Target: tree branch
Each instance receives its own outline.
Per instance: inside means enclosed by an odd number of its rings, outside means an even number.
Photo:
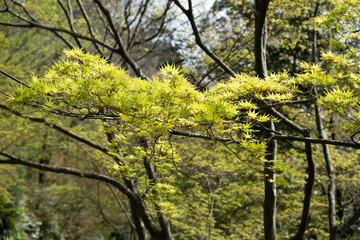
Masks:
[[[0,74],[1,73],[11,79],[25,87],[29,88],[28,85],[15,77],[9,74],[4,71],[0,70]]]
[[[83,16],[87,24],[88,30],[92,38],[95,38],[94,31],[93,33],[93,28],[87,13],[83,5],[81,0],[76,0],[79,6]],[[100,54],[105,58],[106,58],[104,53],[99,47],[96,43],[93,43],[93,44],[95,48],[99,53]]]
[[[87,171],[83,171],[78,169],[65,167],[61,167],[50,165],[38,163],[21,159],[6,153],[0,152],[0,154],[9,160],[0,160],[0,164],[9,164],[22,165],[37,169],[56,173],[61,174],[65,174],[77,176],[83,178],[98,180],[110,184],[118,189],[129,198],[138,201],[138,197],[129,189],[122,183],[115,179],[105,175],[93,172]]]
[[[41,123],[62,133],[74,139],[87,145],[104,153],[112,157],[114,157],[111,153],[110,155],[110,150],[104,147],[84,138],[60,126],[52,123],[47,122],[45,119],[41,118],[30,117],[25,115],[21,113],[2,104],[0,104],[0,109],[3,109],[13,114],[22,118],[27,119],[34,122]]]
[[[57,0],[57,1],[64,13],[68,22],[70,29],[72,32],[76,33],[76,31],[74,27],[73,22],[71,11],[71,9],[69,9],[69,12],[67,11],[65,7],[61,1],[62,0]],[[74,37],[75,40],[77,44],[80,48],[84,48],[83,47],[80,41],[77,37]]]
[[[307,165],[307,176],[308,176],[306,180],[305,191],[303,205],[303,209],[302,213],[301,220],[298,230],[295,237],[294,236],[293,240],[302,240],[304,237],[305,232],[307,228],[309,221],[310,204],[311,202],[312,192],[315,179],[315,163],[313,158],[313,154],[312,147],[310,142],[305,142],[305,146]],[[306,134],[303,135],[310,138],[310,131],[309,129]]]
[[[17,24],[4,22],[0,22],[0,25],[7,26],[15,27],[28,28],[33,28],[35,27],[47,30],[53,32],[62,32],[81,39],[87,40],[94,43],[98,43],[98,44],[103,46],[111,51],[118,51],[118,50],[103,42],[97,39],[92,38],[87,36],[82,35],[63,28],[53,27],[43,25],[39,23],[31,22],[30,22],[27,24]]]
[[[276,140],[289,140],[301,142],[306,142],[316,144],[326,144],[338,146],[351,147],[356,149],[360,149],[360,144],[358,144],[350,142],[346,142],[337,140],[319,139],[317,138],[303,137],[284,135],[274,135],[271,137],[263,140],[265,140],[269,142]],[[221,142],[229,144],[232,143],[240,144],[243,141],[239,140],[236,140],[214,136],[192,133],[181,132],[173,130],[169,130],[170,135],[175,135],[189,137],[198,138],[208,140]]]
[[[100,0],[93,0],[104,14],[110,26],[110,28],[114,35],[116,41],[119,47],[115,52],[119,53],[131,67],[137,76],[146,79],[148,78],[142,71],[135,61],[133,60],[125,49],[123,42],[121,38],[118,33],[118,31],[115,27],[110,14],[109,10],[105,8],[105,7]]]
[[[144,222],[152,236],[160,236],[161,232],[151,219],[150,215],[147,212],[144,204],[141,198],[122,183],[115,179],[105,175],[88,171],[83,171],[73,168],[53,166],[54,165],[47,165],[33,162],[24,160],[2,152],[0,152],[0,156],[1,155],[7,158],[9,160],[0,160],[0,164],[11,164],[22,165],[37,169],[56,173],[61,174],[66,174],[76,176],[83,178],[93,179],[110,184],[116,188],[128,197],[130,201],[134,204],[139,215]]]
[[[304,135],[305,134],[307,134],[307,129],[300,126],[295,123],[289,119],[284,116],[284,115],[277,111],[273,108],[270,108],[269,111],[271,114],[280,119],[287,125],[293,129],[294,130]]]
[[[338,146],[351,147],[356,149],[360,149],[360,144],[356,144],[351,142],[346,142],[335,140],[321,139],[315,138],[301,137],[285,135],[275,135],[268,139],[268,141],[279,140],[283,139],[297,141],[301,142],[305,142],[319,144],[326,144]]]
[[[187,11],[178,0],[173,0],[174,2],[182,11],[187,17],[190,22],[193,32],[194,32],[196,44],[210,57],[228,74],[233,77],[236,75],[234,71],[227,65],[213,52],[208,48],[203,43],[193,15],[192,5],[191,0],[187,1],[189,2],[189,8]]]
[[[138,31],[142,22],[142,20],[144,16],[150,1],[148,0],[146,0],[144,5],[143,3],[140,8],[139,6],[138,12],[135,18],[134,17],[134,21],[137,17],[139,13],[139,18],[136,25],[134,29],[134,33],[130,37],[129,35],[128,42],[127,50],[129,50],[133,44],[138,34]],[[143,8],[142,10],[140,9]]]
[[[243,141],[237,140],[235,140],[227,138],[223,138],[215,136],[205,135],[201,134],[193,133],[180,132],[175,130],[169,130],[169,133],[172,135],[184,136],[189,137],[204,139],[208,140],[221,142],[229,144],[232,143],[237,143],[239,144]]]
[[[17,14],[16,14],[10,10],[8,6],[4,12],[8,12],[14,16],[22,20],[22,21],[29,22],[35,22],[39,23],[39,21],[33,16],[30,13],[25,7],[24,5],[12,0],[12,2],[16,5],[20,6],[22,9],[27,15],[31,20],[31,21]],[[75,48],[74,47],[71,42],[66,39],[60,34],[58,32],[52,31],[55,35],[59,38],[71,49]]]
[[[259,109],[267,109],[275,107],[283,106],[288,105],[301,104],[315,102],[316,100],[316,98],[310,98],[308,99],[298,100],[286,102],[270,104],[259,106]]]
[[[331,156],[329,146],[325,144],[322,144],[324,158],[326,165],[326,170],[328,178],[328,191],[327,195],[328,199],[328,216],[330,233],[331,237],[330,238],[331,240],[335,239],[337,225],[336,218],[336,179],[335,170],[333,165]],[[321,117],[321,107],[319,103],[315,101],[315,106],[316,124],[320,139],[328,139],[327,133],[324,128]],[[313,93],[314,91],[315,96],[319,95],[315,87]]]

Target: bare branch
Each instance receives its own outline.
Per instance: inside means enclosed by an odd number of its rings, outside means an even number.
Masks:
[[[336,215],[337,215],[336,210],[336,176],[334,167],[332,161],[330,150],[328,145],[324,144],[322,145],[324,158],[326,165],[326,170],[328,177],[328,191],[327,195],[328,199],[328,215],[330,234],[334,234],[337,228]],[[321,117],[321,107],[319,103],[315,101],[315,108],[316,124],[320,139],[328,139],[328,136],[323,125]],[[313,91],[315,96],[319,95],[315,86]]]
[[[98,43],[98,44],[103,46],[111,51],[119,51],[107,44],[106,43],[94,38],[82,35],[82,34],[75,33],[67,29],[55,27],[52,27],[40,24],[41,23],[31,22],[27,23],[29,24],[17,24],[5,22],[0,22],[0,25],[7,26],[15,27],[28,28],[33,28],[35,27],[47,30],[53,32],[62,32],[81,39],[87,40],[94,43]]]
[[[189,8],[187,11],[181,4],[178,0],[173,0],[174,2],[182,11],[187,17],[190,22],[192,28],[195,36],[195,40],[197,45],[210,57],[228,74],[233,77],[236,75],[234,71],[227,65],[213,52],[208,48],[203,43],[193,15],[191,0],[189,0]]]
[[[145,4],[141,7],[139,7],[139,12],[140,12],[139,16],[139,20],[138,20],[136,25],[134,29],[134,32],[132,36],[129,36],[129,44],[127,48],[129,50],[133,44],[138,34],[139,28],[142,22],[142,20],[144,16],[150,1],[151,0],[146,0]],[[143,9],[141,12],[142,7]],[[136,19],[136,18],[137,17],[133,18]]]
[[[0,108],[5,110],[13,114],[22,118],[27,119],[31,121],[41,123],[62,133],[74,139],[87,145],[104,153],[108,155],[114,157],[112,156],[114,155],[110,154],[110,150],[104,147],[84,138],[60,126],[52,123],[47,122],[45,119],[41,118],[30,117],[25,115],[21,113],[2,104],[0,104]]]
[[[284,116],[284,115],[272,108],[270,108],[269,111],[272,114],[276,117],[280,119],[287,125],[296,131],[302,134],[306,134],[307,130],[307,129],[300,126],[295,123],[289,119]]]
[[[29,88],[28,85],[15,77],[1,70],[0,69],[0,73],[1,73],[11,79],[25,87]]]
[[[27,19],[22,16],[15,13],[9,9],[8,5],[6,5],[7,7],[4,11],[4,12],[8,12],[14,16],[22,20],[22,21],[29,22],[35,22],[39,23],[39,21],[33,16],[31,14],[25,7],[24,5],[19,3],[15,1],[12,1],[14,4],[20,6],[22,9],[27,15],[30,19],[30,20]],[[71,42],[70,42],[66,39],[60,34],[58,32],[52,31],[55,35],[63,41],[66,45],[72,49],[74,48],[74,47]]]
[[[118,33],[118,31],[115,27],[111,16],[109,10],[105,8],[105,7],[100,0],[94,0],[97,5],[98,5],[100,9],[104,14],[114,35],[115,39],[116,42],[119,47],[115,52],[119,53],[131,67],[137,76],[146,79],[148,78],[142,71],[135,61],[132,59],[124,47],[123,41],[122,40]]]
[[[229,144],[233,143],[237,143],[239,144],[243,141],[230,139],[229,138],[225,138],[214,136],[205,135],[194,133],[189,133],[181,132],[174,130],[169,130],[169,133],[172,135],[184,136],[189,137],[204,139],[208,140],[221,142]]]
[[[55,35],[63,41],[70,49],[74,49],[75,47],[72,43],[65,38],[59,33],[54,31],[52,31]]]
[[[62,0],[57,0],[57,1],[64,13],[66,17],[71,31],[75,33],[76,33],[73,22],[72,13],[71,14],[72,9],[70,8],[69,9],[69,11],[66,9],[64,5],[61,1]],[[74,37],[75,40],[77,44],[80,48],[84,48],[83,47],[80,41],[77,37]],[[67,7],[71,7],[69,3]]]
[[[285,139],[286,140],[291,140],[295,141],[312,143],[317,144],[326,144],[338,146],[351,147],[356,149],[360,149],[360,144],[356,144],[351,142],[347,142],[335,140],[321,139],[315,138],[301,137],[285,135],[274,135],[274,136],[268,139],[268,141],[279,140]]]
[[[305,187],[305,193],[303,203],[303,208],[300,225],[299,224],[298,230],[295,237],[294,236],[293,240],[302,240],[304,237],[305,232],[308,226],[309,220],[309,216],[311,200],[314,182],[315,180],[315,164],[313,156],[312,146],[310,142],[305,142],[305,147],[307,166],[307,177]],[[303,135],[306,137],[310,137],[310,130],[309,130]]]
[[[6,93],[1,90],[0,89],[0,93],[10,98],[11,96],[10,95]]]
[[[107,32],[108,33],[114,38],[115,38],[113,33],[111,31],[108,26],[108,24],[106,24],[106,21],[98,5],[96,5],[96,10],[99,15],[99,16],[101,20],[104,25],[105,30],[106,28],[105,34],[105,36]]]
[[[263,106],[259,106],[259,109],[267,109],[275,107],[283,106],[288,105],[301,104],[308,103],[312,103],[316,101],[316,98],[310,98],[308,99],[298,100],[286,102],[270,104]]]
[[[0,164],[15,164],[27,166],[33,168],[42,170],[61,174],[65,174],[77,176],[82,178],[86,178],[98,180],[110,184],[118,189],[129,198],[133,200],[138,201],[138,196],[134,193],[122,183],[115,179],[105,175],[93,172],[87,171],[83,171],[78,169],[65,167],[61,167],[33,162],[21,159],[6,153],[0,151],[0,154],[9,160],[0,160]]]
[[[129,215],[126,210],[123,204],[116,193],[115,192],[112,188],[110,184],[108,182],[107,185],[110,190],[112,194],[116,200],[118,204],[121,208],[125,215],[129,223],[133,230],[134,228],[135,230],[135,226]]]
[[[21,7],[21,8],[32,21],[36,21],[36,22],[38,21],[34,18],[36,17],[33,17],[23,4],[19,3],[20,2],[14,1],[12,0],[12,2],[16,5]]]
[[[171,2],[170,0],[167,4],[166,8],[165,8],[164,12],[158,19],[162,20],[161,21],[160,25],[156,33],[155,33],[151,36],[143,40],[145,41],[142,42],[147,42],[152,40],[156,38],[163,30],[166,23],[167,23],[166,18],[167,13],[170,8],[170,4]],[[141,42],[135,40],[134,45],[141,44]],[[145,28],[149,27],[150,25],[153,21],[151,21]]]
[[[360,149],[360,144],[335,140],[322,139],[306,137],[301,137],[285,135],[273,135],[273,136],[265,140],[269,142],[276,140],[291,140],[301,142],[305,142],[317,144],[326,144],[338,146],[351,147],[356,149]],[[175,135],[189,137],[204,139],[208,140],[221,142],[229,144],[234,143],[239,144],[243,141],[239,140],[236,140],[214,136],[205,135],[194,133],[189,133],[181,132],[173,130],[169,130],[170,135]]]
[[[83,5],[81,0],[76,0],[79,6],[83,16],[87,24],[88,30],[92,38],[95,38],[94,31],[93,33],[93,28],[88,15]],[[97,51],[105,58],[104,52],[102,51],[96,43],[93,43],[94,46]]]

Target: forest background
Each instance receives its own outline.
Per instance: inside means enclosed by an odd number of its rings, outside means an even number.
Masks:
[[[253,1],[217,0],[211,3],[203,1],[153,0],[1,0],[0,5],[0,173],[0,239],[208,239],[360,239],[360,166],[359,162],[360,84],[359,65],[360,1],[318,0],[257,0]]]

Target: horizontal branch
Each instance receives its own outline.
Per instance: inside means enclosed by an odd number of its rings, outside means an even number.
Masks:
[[[259,109],[268,109],[270,108],[283,106],[290,105],[301,104],[315,102],[316,100],[316,98],[308,98],[310,99],[296,100],[287,102],[283,102],[271,104],[266,105],[262,106],[259,106]]]
[[[102,146],[82,137],[58,125],[49,122],[42,118],[40,118],[30,117],[23,114],[0,103],[0,109],[3,109],[13,114],[22,118],[27,119],[34,122],[41,123],[62,133],[74,139],[87,145],[104,153],[108,155],[114,157],[112,156],[114,155],[110,154],[110,150]]]
[[[215,136],[203,135],[204,134],[191,133],[181,132],[173,130],[169,130],[169,132],[171,135],[184,136],[188,137],[197,138],[208,140],[221,142],[229,144],[232,143],[237,143],[239,144],[243,141],[238,140],[234,140],[232,139],[219,137]]]
[[[351,142],[347,142],[335,140],[322,139],[314,138],[301,137],[284,135],[275,135],[270,138],[266,140],[270,141],[277,140],[282,140],[282,139],[286,140],[290,140],[308,143],[321,144],[325,144],[338,146],[351,147],[356,149],[360,149],[360,144],[353,143]]]
[[[82,35],[83,34],[76,33],[66,29],[62,28],[46,26],[35,22],[31,22],[28,24],[17,24],[5,22],[0,22],[0,25],[13,27],[28,28],[33,28],[35,27],[47,30],[53,32],[62,32],[70,35],[77,38],[87,40],[91,42],[96,43],[103,46],[111,51],[117,52],[118,50],[103,42],[97,39]]]
[[[38,163],[21,159],[6,153],[0,152],[0,155],[5,157],[9,160],[0,160],[0,164],[9,164],[22,165],[37,169],[56,173],[61,174],[65,174],[77,176],[83,178],[93,179],[101,181],[110,184],[118,189],[129,198],[136,201],[138,200],[138,196],[129,189],[122,183],[115,179],[105,175],[98,173],[88,171],[84,171],[74,168],[62,167]]]
[[[264,140],[270,142],[276,140],[288,140],[317,144],[324,144],[340,146],[351,147],[356,149],[360,149],[360,144],[335,140],[321,139],[315,138],[301,137],[285,135],[273,135],[273,136]],[[229,144],[234,143],[239,144],[243,141],[239,140],[236,140],[214,136],[205,135],[196,133],[191,133],[181,132],[173,130],[168,130],[171,135],[183,136],[187,137],[198,138],[212,141],[216,141],[225,143]]]
[[[148,229],[152,234],[157,235],[162,231],[157,227],[155,223],[149,214],[148,214],[143,201],[140,196],[135,193],[123,183],[113,178],[106,175],[89,171],[83,171],[78,169],[66,167],[61,167],[52,165],[42,164],[30,161],[24,160],[3,152],[0,152],[0,156],[3,156],[7,158],[7,160],[0,160],[0,164],[11,164],[27,166],[33,168],[54,173],[71,175],[83,178],[92,179],[107,183],[113,186],[129,198],[129,199],[135,206],[141,218]]]

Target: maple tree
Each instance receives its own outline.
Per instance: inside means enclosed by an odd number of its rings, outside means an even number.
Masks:
[[[57,164],[38,158],[36,162],[26,158],[26,154],[16,154],[16,148],[1,150],[1,164],[23,165],[44,171],[72,175],[105,183],[111,189],[116,189],[128,202],[128,211],[124,211],[129,225],[136,231],[138,239],[213,238],[253,239],[261,237],[268,239],[286,238],[303,239],[312,235],[328,236],[332,239],[339,239],[347,235],[355,235],[348,230],[359,220],[358,198],[346,192],[342,197],[336,187],[345,189],[347,183],[357,189],[358,177],[352,172],[346,174],[350,167],[358,169],[357,161],[345,160],[347,156],[356,156],[352,150],[360,147],[356,140],[357,133],[351,131],[358,126],[360,117],[358,60],[355,48],[349,48],[349,53],[340,47],[337,52],[322,52],[319,63],[299,63],[300,72],[295,75],[282,71],[268,74],[266,60],[268,1],[255,1],[254,43],[255,75],[239,74],[207,46],[198,30],[191,0],[187,6],[179,1],[168,1],[162,16],[153,19],[165,22],[167,11],[176,5],[189,21],[197,45],[228,77],[209,89],[200,89],[188,81],[186,70],[166,63],[151,78],[142,71],[130,50],[139,35],[135,34],[126,49],[123,41],[131,39],[131,35],[119,34],[114,24],[115,19],[102,1],[93,0],[112,39],[100,41],[94,33],[81,0],[77,4],[86,22],[88,34],[76,32],[70,15],[66,14],[70,29],[45,25],[27,11],[26,6],[14,1],[5,2],[5,11],[27,24],[0,23],[7,26],[39,28],[51,31],[73,49],[63,51],[59,59],[42,73],[25,82],[1,70],[18,87],[6,89],[4,100],[0,107],[6,114],[46,127],[69,138],[76,151],[80,151],[84,161],[71,161],[71,167],[62,167]],[[341,34],[350,26],[341,27],[334,21],[343,16],[349,22],[357,12],[355,2],[350,2],[345,9],[354,14],[343,15],[344,8],[334,1],[334,10],[316,20],[328,24]],[[311,203],[320,207],[325,197],[315,195],[316,180],[327,182],[328,207],[324,210],[311,209]],[[338,138],[328,139],[324,125],[324,118],[337,119],[336,127],[344,126]],[[81,49],[86,39],[100,55],[90,54]],[[65,158],[65,149],[55,145],[52,151],[57,153],[59,159]],[[256,199],[261,187],[260,181],[264,181],[265,193],[262,199]],[[110,63],[112,54],[118,54],[120,67]],[[343,198],[348,197],[352,204],[345,214]],[[245,209],[255,215],[253,219],[236,212]],[[80,48],[75,48],[63,33],[70,35]],[[279,227],[276,217],[283,223],[292,222],[294,226]],[[24,15],[16,15],[10,7],[21,8]],[[328,226],[315,216],[328,216]],[[69,4],[67,10],[60,0],[59,5],[67,14],[72,11]],[[334,155],[344,160],[348,165],[332,160]],[[325,168],[319,166],[318,159],[325,159]],[[146,1],[139,8],[139,14],[150,2]],[[263,224],[259,224],[260,214],[264,214]],[[343,42],[339,36],[336,40],[337,46]],[[303,169],[301,173],[291,168],[296,167]],[[352,138],[342,136],[349,131]],[[256,205],[251,205],[251,198],[255,198]],[[357,31],[351,28],[351,38]],[[205,150],[195,150],[203,144]],[[319,152],[318,145],[322,146],[324,153]],[[315,176],[316,170],[321,172],[320,177]],[[234,217],[227,216],[235,209]],[[306,166],[298,160],[306,159]],[[263,211],[258,209],[263,200]],[[239,232],[239,226],[243,226],[244,232]],[[10,141],[8,135],[2,141]],[[290,219],[293,213],[298,219]],[[336,167],[342,171],[335,174]],[[158,33],[162,31],[161,22]],[[129,24],[128,31],[133,31]],[[42,145],[43,151],[48,147]],[[346,40],[352,39],[345,35]]]

